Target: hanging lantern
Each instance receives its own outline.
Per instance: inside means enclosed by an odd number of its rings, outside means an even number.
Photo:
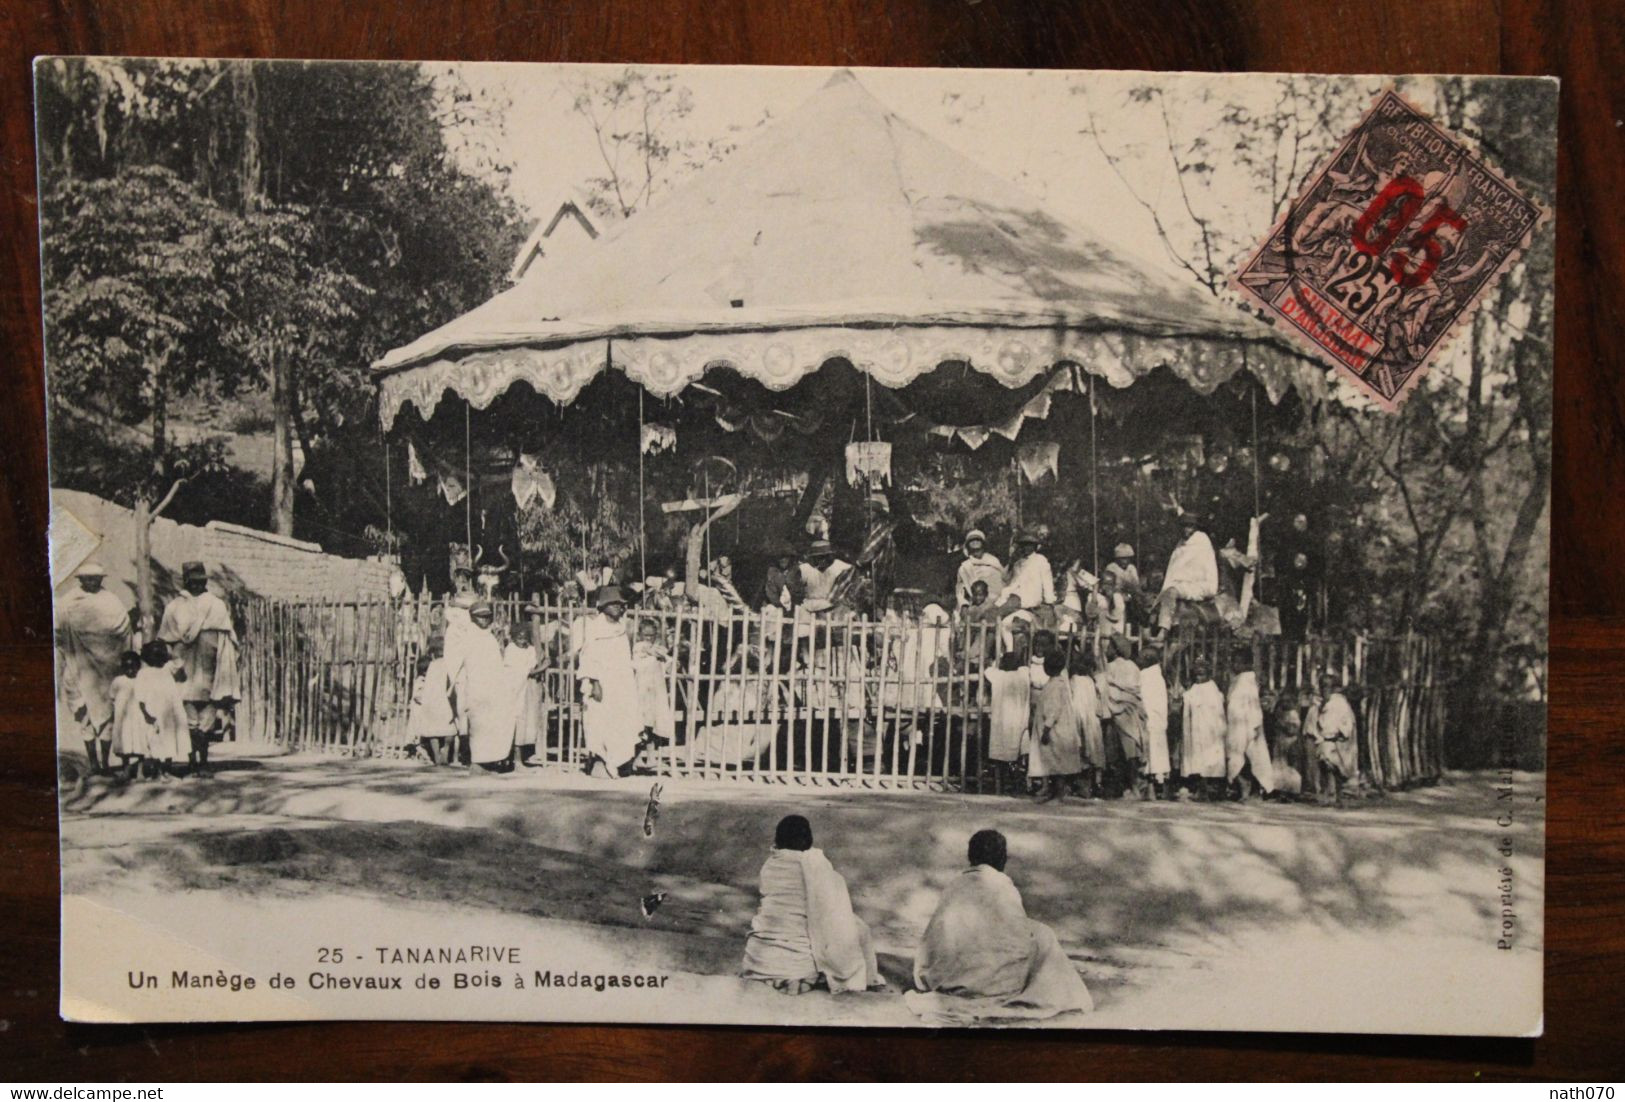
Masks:
[[[853,441],[846,446],[846,476],[849,484],[855,486],[862,483],[872,486],[890,483],[891,475],[891,443],[878,441]]]

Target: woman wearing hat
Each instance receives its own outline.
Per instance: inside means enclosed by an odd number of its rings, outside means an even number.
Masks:
[[[1003,587],[1004,569],[999,559],[986,550],[986,534],[979,529],[973,529],[965,534],[964,545],[965,558],[959,565],[956,576],[956,607],[961,609],[977,604],[972,589],[978,580],[985,582],[988,590],[996,594]]]
[[[590,775],[598,763],[613,777],[629,775],[643,731],[632,652],[632,639],[625,621],[626,599],[618,585],[601,586],[594,595],[595,615],[584,618],[572,644],[577,654],[577,677],[583,703],[583,725],[587,755],[582,770]]]

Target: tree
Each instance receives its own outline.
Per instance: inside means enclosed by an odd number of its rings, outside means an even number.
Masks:
[[[366,523],[383,520],[384,498],[369,364],[390,347],[446,321],[495,293],[523,234],[500,167],[487,165],[476,176],[447,144],[446,128],[478,116],[481,106],[450,77],[435,78],[419,65],[336,65],[320,63],[69,59],[41,65],[38,76],[43,207],[48,211],[68,184],[123,179],[132,169],[163,168],[237,223],[239,251],[221,257],[238,307],[227,319],[233,339],[220,355],[245,357],[240,373],[272,397],[276,457],[271,525],[279,531],[296,530],[293,441],[307,457],[350,477],[324,479],[302,507],[317,537],[331,549],[351,553],[367,550]],[[264,271],[250,261],[253,250],[266,250]]]
[[[582,79],[572,106],[592,127],[604,172],[587,180],[589,206],[596,214],[627,218],[653,200],[655,195],[695,169],[724,158],[736,145],[730,137],[708,138],[686,134],[683,124],[694,109],[692,91],[677,83],[674,73],[629,67],[612,76]]]
[[[1454,721],[1466,728],[1480,723],[1496,663],[1509,637],[1545,634],[1545,575],[1541,563],[1550,481],[1552,238],[1549,225],[1539,230],[1528,254],[1480,306],[1455,358],[1436,365],[1399,415],[1381,415],[1359,399],[1334,398],[1328,418],[1304,425],[1301,442],[1317,448],[1323,460],[1322,493],[1361,505],[1363,570],[1380,581],[1363,594],[1363,618],[1396,629],[1429,628],[1464,640]],[[1287,76],[1267,103],[1249,89],[1213,84],[1173,107],[1161,87],[1131,84],[1116,103],[1092,96],[1084,134],[1143,208],[1172,260],[1215,295],[1256,241],[1240,235],[1272,225],[1304,181],[1369,104],[1377,89],[1344,80]],[[1458,79],[1405,88],[1451,128],[1491,147],[1500,166],[1538,195],[1551,195],[1555,174],[1553,97],[1532,86]],[[1151,135],[1129,144],[1113,145],[1105,134]],[[1158,198],[1145,181],[1169,181]]]
[[[138,517],[138,543],[144,543],[150,519],[163,511],[185,480],[218,468],[222,457],[218,441],[203,442],[178,453],[170,446],[167,415],[171,394],[206,378],[229,391],[252,381],[225,349],[218,321],[228,299],[216,278],[219,247],[236,235],[231,217],[165,168],[141,168],[105,180],[64,182],[43,209],[42,226],[47,358],[53,419],[76,416],[126,428],[149,423],[145,444],[123,466],[102,473],[114,496],[133,506]],[[151,628],[152,594],[146,554],[137,553],[138,592],[142,617]]]

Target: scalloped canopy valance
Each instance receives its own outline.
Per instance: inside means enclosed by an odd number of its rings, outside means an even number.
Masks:
[[[722,162],[695,175],[658,204],[562,262],[537,261],[514,287],[374,364],[386,429],[407,403],[428,418],[448,390],[482,409],[521,380],[558,403],[569,403],[597,373],[616,368],[661,398],[672,396],[713,368],[727,366],[773,390],[785,390],[832,360],[846,360],[884,386],[899,387],[945,363],[964,363],[1014,388],[1066,362],[1121,387],[1164,365],[1206,393],[1245,366],[1276,400],[1290,386],[1320,390],[1326,375],[1251,315],[1051,214],[1036,200],[894,115],[844,70],[811,99]]]

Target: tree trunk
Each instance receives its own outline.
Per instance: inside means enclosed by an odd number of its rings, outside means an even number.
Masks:
[[[139,613],[139,634],[138,645],[152,638],[155,626],[154,611],[154,600],[151,565],[151,533],[152,521],[151,502],[144,493],[135,503],[134,516],[134,554],[136,575],[137,605]]]
[[[294,533],[294,477],[292,448],[293,434],[292,390],[289,367],[284,356],[279,353],[273,356],[272,384],[273,436],[271,527],[276,534],[291,537]]]
[[[168,384],[166,367],[161,363],[153,375],[152,422],[152,437],[151,444],[152,464],[151,477],[160,478],[166,467],[167,435],[167,410]]]

